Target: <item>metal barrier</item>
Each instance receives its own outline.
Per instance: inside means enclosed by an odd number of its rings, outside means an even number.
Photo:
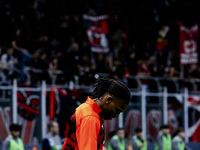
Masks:
[[[162,123],[167,123],[168,119],[168,98],[171,97],[179,97],[183,104],[183,109],[184,127],[186,136],[185,141],[187,144],[189,141],[189,124],[188,107],[189,109],[188,101],[188,97],[190,96],[194,96],[200,98],[199,94],[190,94],[188,90],[188,88],[184,88],[184,90],[180,92],[174,93],[168,93],[169,87],[162,87],[162,86],[158,84],[158,91],[154,92],[149,91],[147,86],[145,85],[140,84],[139,83],[140,87],[138,87],[137,91],[130,89],[132,97],[135,96],[140,97],[139,100],[140,104],[139,104],[141,115],[141,126],[143,130],[144,137],[147,137],[147,102],[148,97],[158,97],[161,102],[162,106]],[[41,126],[40,124],[41,130],[41,138],[44,138],[45,135],[47,130],[46,129],[47,120],[46,111],[46,100],[45,96],[46,92],[50,90],[52,86],[46,85],[45,81],[43,81],[40,87],[34,88],[18,87],[17,84],[17,80],[14,80],[13,85],[11,86],[0,86],[0,90],[12,90],[12,103],[11,118],[12,118],[11,122],[16,123],[18,122],[17,100],[17,91],[33,91],[40,92],[41,96],[40,103],[40,107],[41,113],[40,111]],[[75,84],[72,88],[80,89],[84,89],[90,92],[94,89],[90,86],[84,86],[78,85],[78,79],[77,77]],[[124,116],[122,112],[119,116],[118,121],[118,126],[120,127],[124,127]],[[130,106],[135,105],[133,101],[132,103],[131,101]],[[1,102],[4,99],[0,99]],[[63,87],[61,86],[56,86],[59,87]],[[66,84],[64,87],[66,88]]]

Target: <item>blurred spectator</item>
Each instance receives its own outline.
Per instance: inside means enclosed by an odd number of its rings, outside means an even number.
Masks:
[[[147,62],[144,60],[140,59],[139,61],[138,59],[138,69],[137,76],[150,76],[150,71],[147,65]]]
[[[185,69],[187,69],[186,72],[187,72],[186,77],[189,78],[199,78],[200,76],[199,72],[200,74],[200,68],[197,64],[193,64],[191,65],[187,65],[189,66]]]
[[[85,74],[82,72],[87,72],[91,65],[91,62],[89,56],[86,54],[84,54],[81,58],[78,66],[79,70],[80,75],[81,74]]]
[[[71,73],[71,74],[76,75],[78,75],[79,71],[78,73],[78,66],[80,59],[81,55],[81,51],[79,49],[79,44],[75,42],[72,42],[71,46],[68,48],[66,56],[67,56],[66,64],[68,68],[69,66]]]
[[[61,138],[59,134],[59,124],[55,121],[50,121],[48,124],[48,132],[45,138],[43,139],[42,140],[42,150],[62,150],[62,142]]]
[[[92,72],[97,72],[108,73],[108,76],[113,76],[122,80],[126,80],[126,76],[130,75],[139,76],[177,77],[184,76],[187,78],[199,78],[198,74],[200,69],[192,67],[181,70],[179,58],[179,33],[177,21],[180,21],[189,26],[198,21],[197,17],[188,17],[199,13],[192,13],[198,9],[191,7],[197,3],[192,1],[188,6],[186,2],[178,1],[170,2],[166,8],[164,2],[157,2],[151,3],[146,1],[145,6],[143,2],[135,2],[133,7],[128,3],[123,5],[122,1],[116,3],[116,7],[111,7],[113,2],[101,2],[94,6],[94,9],[84,9],[88,7],[77,6],[75,3],[62,1],[51,2],[47,1],[33,1],[25,2],[22,7],[21,3],[6,1],[2,1],[0,7],[0,35],[0,48],[11,47],[14,49],[14,55],[18,60],[16,66],[20,71],[19,82],[26,82],[26,77],[24,73],[24,68],[32,57],[33,52],[37,49],[46,49],[46,60],[49,64],[55,55],[62,54],[58,59],[58,69],[64,71],[64,75],[60,76],[58,83],[63,83],[72,80],[74,75],[82,74],[83,72],[79,67],[83,53],[91,54],[90,62],[92,67]],[[82,16],[86,11],[92,16],[97,16],[100,14],[107,14],[109,31],[108,37],[111,56],[110,54],[94,54],[90,52],[90,48],[87,37]],[[187,6],[187,10],[193,10],[186,17],[182,17],[182,12]],[[87,74],[91,70],[87,66]],[[77,8],[78,12],[72,8]],[[93,80],[88,80],[88,83]],[[83,3],[87,5],[90,3]],[[54,11],[49,11],[53,9]],[[175,13],[178,15],[173,15]]]
[[[65,70],[67,66],[68,66],[70,65],[66,64],[67,60],[66,61],[67,58],[65,54],[61,51],[58,51],[55,56],[58,60],[57,65],[58,70]]]
[[[59,58],[55,57],[51,59],[53,60],[49,62],[49,70],[53,72],[52,73],[56,74],[56,70],[58,69],[58,59]]]
[[[30,59],[31,61],[32,55],[31,54],[25,51],[20,51],[17,56],[18,61],[17,68],[19,69],[20,73],[20,77],[19,81],[20,83],[24,83],[25,81],[25,75],[24,71],[26,64],[26,62],[27,64]]]
[[[131,134],[125,133],[125,146],[127,150],[133,150],[132,145],[132,138]]]
[[[70,64],[68,64],[68,57],[61,51],[59,51],[57,52],[55,57],[57,58],[57,68],[58,70],[63,72],[64,73],[57,74],[57,76],[56,83],[59,84],[65,84],[65,83],[70,81],[70,79],[71,81],[73,77],[72,77],[73,75],[71,71],[70,70]]]
[[[58,39],[54,37],[52,40],[51,38],[51,40],[48,47],[48,51],[45,53],[47,53],[47,57],[48,55],[50,60],[51,59],[54,58],[56,54],[60,49],[59,50],[60,46],[60,41],[58,41]]]
[[[27,53],[28,51],[25,47],[24,49],[24,45],[26,44],[25,38],[25,35],[23,34],[22,36],[22,29],[18,28],[15,30],[15,32],[13,38],[11,42],[12,48],[16,50],[26,52]]]
[[[39,49],[35,50],[32,54],[32,58],[26,63],[26,66],[28,66],[32,68],[33,69],[38,67],[39,65],[39,63],[38,63],[41,50]]]
[[[170,129],[169,126],[164,124],[164,126],[163,124],[160,128],[160,131],[157,136],[157,142],[155,144],[155,150],[163,150],[167,149],[171,150],[172,146],[172,141],[170,133]]]
[[[7,48],[6,53],[2,54],[1,59],[1,63],[3,66],[3,71],[7,77],[7,83],[9,80],[13,80],[14,78],[18,78],[19,76],[19,71],[16,67],[16,66],[18,62],[18,60],[14,57],[13,52],[14,52],[13,48]]]
[[[44,80],[48,83],[52,82],[50,80],[50,79],[48,71],[49,67],[49,64],[46,58],[47,57],[47,53],[46,55],[45,51],[41,51],[40,54],[38,61],[38,63],[39,65],[35,68],[40,70],[38,70],[40,74],[39,77],[39,78],[40,83],[43,79]]]
[[[31,83],[32,85],[36,85],[39,80],[38,76],[39,78],[39,76],[35,70],[37,67],[38,69],[40,65],[39,62],[40,49],[35,50],[32,54],[32,57],[26,64],[27,67],[30,67]]]
[[[136,128],[135,131],[135,136],[133,138],[132,146],[133,150],[147,150],[148,144],[147,145],[147,140],[143,137],[143,133],[141,128]]]
[[[113,138],[112,137],[116,135],[116,130],[113,130],[113,131],[109,133],[107,141],[109,141]],[[109,142],[106,142],[105,145],[106,149],[108,146]]]
[[[125,133],[124,129],[120,128],[119,128],[116,133],[116,135],[115,135],[110,139],[107,150],[126,150],[127,148],[125,146]]]
[[[37,39],[37,44],[39,48],[44,49],[50,47],[48,46],[49,44],[49,36],[45,34],[41,34]]]
[[[165,70],[165,74],[163,75],[164,77],[175,78],[179,78],[180,74],[179,76],[179,72],[180,71],[176,70],[177,69],[173,66],[170,67],[166,67]]]
[[[124,32],[120,29],[116,29],[116,33],[115,31],[111,39],[112,42],[111,42],[114,49],[114,56],[115,58],[118,57],[118,54],[121,49],[125,46],[126,43],[127,45],[127,38],[128,38],[126,33]]]
[[[13,48],[8,48],[6,51],[6,53],[2,54],[1,59],[1,63],[8,68],[11,69],[15,68],[17,63],[18,63],[17,59],[15,57],[14,58],[13,51],[14,53]]]
[[[161,63],[162,64],[158,64],[157,67],[157,71],[156,76],[161,77],[163,77],[165,73],[166,69],[165,71],[165,65]]]
[[[157,71],[158,71],[156,66],[155,59],[156,59],[155,56],[152,55],[152,57],[151,55],[147,61],[147,65],[149,69],[151,76],[157,76]]]
[[[193,150],[188,146],[186,145],[184,141],[185,135],[184,129],[180,127],[176,130],[175,135],[175,137],[173,137],[172,144],[172,150]]]
[[[114,58],[113,63],[111,70],[113,77],[111,78],[117,79],[118,77],[117,72],[116,74],[118,66],[122,63],[117,59],[115,59]]]
[[[94,77],[96,72],[95,68],[92,68],[95,66],[92,66],[89,56],[86,54],[84,54],[81,58],[80,62],[78,66],[79,70],[79,84],[84,85],[89,85],[95,81],[95,77]]]
[[[1,70],[5,69],[9,69],[6,65],[2,64],[1,59],[0,60],[0,69],[3,69]],[[0,46],[0,57],[2,53],[2,48]]]
[[[95,57],[96,67],[96,71],[100,73],[108,73],[108,69],[107,71],[105,64],[105,60],[106,58],[104,54],[100,53],[95,53]]]
[[[128,71],[127,67],[120,62],[116,67],[116,69],[114,73],[118,81],[119,80],[123,82],[127,85],[127,79],[126,74]]]
[[[20,83],[24,83],[25,81],[25,77],[24,68],[27,62],[31,59],[32,55],[29,53],[27,48],[25,48],[27,43],[27,39],[25,33],[25,31],[21,31],[24,29],[18,28],[15,31],[15,33],[11,42],[11,45],[14,50],[16,50],[16,56],[18,60],[17,68],[19,69],[20,73],[20,77],[19,79]]]
[[[136,75],[138,71],[137,62],[136,57],[136,53],[135,52],[131,50],[132,51],[130,51],[126,54],[125,58],[127,62],[128,68],[131,76],[132,75]]]
[[[14,149],[20,150],[24,150],[24,146],[23,142],[19,136],[20,136],[20,126],[17,124],[11,124],[9,128],[10,132],[10,134],[5,140],[3,143],[2,150],[16,150]]]
[[[52,80],[52,82],[53,82],[55,83],[51,83],[54,84],[56,83],[57,75],[58,73],[59,75],[58,66],[58,58],[57,57],[53,57],[51,61],[49,63],[49,70],[48,68],[49,75]]]

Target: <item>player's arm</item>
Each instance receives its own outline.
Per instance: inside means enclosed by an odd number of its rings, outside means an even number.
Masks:
[[[10,142],[10,138],[5,138],[7,139],[3,142],[2,149],[3,150],[9,150]]]
[[[162,141],[163,137],[162,139],[162,134],[159,134],[157,137],[158,147],[159,145],[159,150],[163,150],[163,139]]]
[[[19,47],[16,42],[16,40],[12,40],[14,41],[11,41],[11,44],[13,48],[17,50],[22,52],[26,52],[27,54],[27,50],[24,48]]]
[[[96,117],[92,116],[88,116],[81,120],[79,127],[77,127],[77,130],[76,135],[78,148],[81,150],[97,150],[97,141],[100,130],[100,120]]]
[[[141,147],[138,146],[135,140],[134,142],[133,140],[132,145],[133,150],[140,150]]]
[[[173,140],[172,143],[172,149],[175,150],[179,150],[178,143],[177,141]]]
[[[113,139],[111,141],[111,146],[113,149],[114,150],[120,150],[120,148],[119,148],[117,140]]]

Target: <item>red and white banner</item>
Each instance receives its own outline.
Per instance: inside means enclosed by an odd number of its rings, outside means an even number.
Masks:
[[[195,114],[199,114],[200,112],[200,97],[198,96],[191,96],[189,97],[188,98],[188,102],[187,104],[190,109],[193,108],[193,117],[194,117],[193,121],[194,121],[192,126],[189,127],[189,136],[191,140],[191,141],[196,142],[200,142],[200,119],[196,117],[196,115]],[[197,115],[198,117],[200,115]]]
[[[198,61],[198,29],[198,24],[196,24],[190,28],[185,27],[182,23],[179,24],[180,38],[180,62],[182,65],[191,64],[196,64]]]
[[[194,125],[189,128],[189,133],[188,131],[189,135],[189,136],[192,142],[200,142],[200,133],[199,135],[200,131],[200,118]]]
[[[108,27],[107,20],[108,16],[106,15],[98,16],[94,17],[96,16],[83,15],[83,19],[85,20],[86,29],[86,33],[88,38],[89,43],[91,47],[91,51],[94,52],[101,53],[105,53],[109,52],[109,43],[107,37],[108,31]]]

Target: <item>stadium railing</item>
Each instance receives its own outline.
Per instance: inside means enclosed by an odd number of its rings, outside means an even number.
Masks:
[[[183,113],[184,127],[186,135],[185,141],[188,143],[189,141],[189,135],[191,131],[189,128],[189,112],[188,98],[193,96],[200,98],[199,89],[199,85],[200,81],[197,79],[182,79],[160,78],[146,77],[142,77],[128,76],[128,83],[130,87],[131,95],[139,97],[139,108],[141,115],[141,126],[146,137],[147,133],[147,127],[146,129],[147,121],[147,107],[151,107],[151,104],[147,103],[152,97],[157,97],[158,101],[162,101],[161,105],[162,123],[167,123],[168,113],[169,98],[173,97],[180,100],[183,106]],[[47,85],[44,80],[41,85],[37,88],[33,87],[18,87],[17,80],[14,80],[13,84],[8,86],[0,86],[1,95],[0,102],[9,101],[4,98],[8,90],[12,91],[11,104],[12,104],[11,117],[12,118],[11,122],[18,122],[17,97],[17,91],[32,91],[39,92],[41,96],[40,102],[40,106],[41,114],[40,112],[41,123],[40,128],[41,126],[41,137],[44,137],[46,133],[46,126],[47,120],[45,119],[46,113],[46,100],[45,96],[46,92],[51,90],[51,87],[54,87],[55,85]],[[84,89],[91,93],[93,88],[92,86],[79,85],[79,80],[78,76],[75,76],[75,82],[70,83],[65,85],[56,85],[56,86],[61,88],[78,89]],[[124,118],[123,114],[121,114],[118,119],[118,126],[124,126],[123,122]],[[130,103],[130,107],[137,105],[133,101]],[[162,81],[165,80],[165,82]]]

